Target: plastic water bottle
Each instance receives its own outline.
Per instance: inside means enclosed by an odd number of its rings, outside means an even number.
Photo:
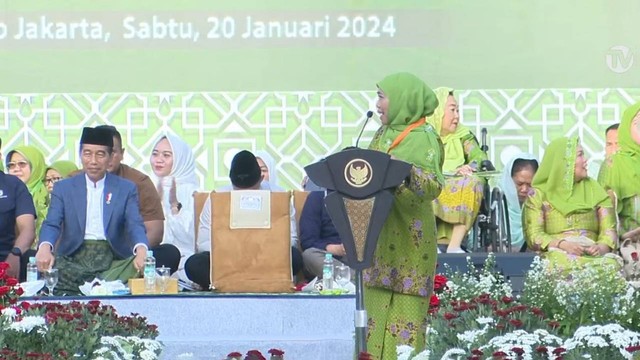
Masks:
[[[38,280],[38,271],[36,263],[36,258],[34,257],[30,257],[27,266],[27,271],[26,278],[27,282],[36,281]]]
[[[153,251],[149,250],[147,252],[147,256],[144,263],[144,273],[145,293],[150,294],[154,294],[156,291],[156,284],[155,280],[156,270],[156,263],[155,259],[153,255]]]
[[[323,277],[322,282],[323,286],[323,290],[329,290],[333,288],[333,282],[334,266],[333,255],[330,253],[326,253],[325,258],[323,262]]]

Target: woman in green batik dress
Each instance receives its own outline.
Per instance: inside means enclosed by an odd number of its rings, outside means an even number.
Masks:
[[[434,212],[437,218],[438,244],[447,245],[447,253],[464,253],[461,247],[462,241],[473,225],[479,212],[482,198],[484,181],[473,174],[483,161],[487,160],[487,156],[481,149],[475,137],[468,128],[459,123],[458,105],[452,89],[446,88],[439,88],[435,90],[440,105],[427,120],[439,133],[444,146],[444,162],[442,171],[445,175],[445,186],[439,196],[433,203]]]
[[[640,101],[627,109],[624,113],[618,132],[619,151],[611,156],[611,161],[604,163],[599,177],[599,181],[605,189],[614,191],[618,201],[617,208],[620,221],[620,235],[640,227]]]
[[[594,180],[588,177],[586,157],[577,137],[568,138],[564,137],[552,141],[547,148],[540,166],[533,180],[533,191],[524,204],[523,213],[523,224],[525,236],[529,248],[542,252],[543,256],[553,265],[567,271],[576,269],[589,264],[610,264],[615,267],[620,267],[613,253],[616,249],[617,239],[616,218],[611,199],[604,189]]]
[[[439,194],[443,184],[441,171],[442,159],[442,146],[433,127],[427,124],[425,117],[431,114],[438,105],[438,101],[434,93],[422,80],[408,73],[398,73],[387,77],[378,83],[378,95],[377,108],[382,125],[375,135],[369,148],[390,154],[393,158],[413,164],[408,180],[395,190],[393,206],[381,232],[371,268],[364,272],[365,290],[365,304],[369,315],[367,349],[375,359],[395,359],[397,345],[410,345],[419,351],[424,349],[427,317],[437,258],[435,230],[435,218],[432,208],[432,202]]]

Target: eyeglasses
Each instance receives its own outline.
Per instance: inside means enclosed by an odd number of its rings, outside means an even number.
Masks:
[[[63,179],[60,177],[56,177],[54,178],[46,178],[44,179],[44,183],[47,184],[52,183],[52,184],[57,182]]]
[[[16,162],[11,162],[7,163],[7,167],[10,171],[11,170],[17,167],[21,169],[27,168],[26,167],[30,164],[26,161],[20,161]]]

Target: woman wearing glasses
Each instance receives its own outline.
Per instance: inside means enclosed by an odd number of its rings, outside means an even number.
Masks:
[[[52,192],[54,184],[60,180],[68,178],[73,173],[79,170],[75,163],[65,160],[56,161],[47,168],[44,183],[46,187],[49,194]]]
[[[46,166],[44,156],[40,150],[33,146],[18,146],[7,153],[5,166],[9,174],[16,176],[27,185],[27,187],[33,198],[37,216],[36,223],[36,241],[33,246],[37,246],[37,237],[39,233],[40,227],[47,213],[49,195],[44,182],[46,170]]]

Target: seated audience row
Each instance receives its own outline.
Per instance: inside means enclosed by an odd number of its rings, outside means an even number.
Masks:
[[[23,273],[30,248],[37,246],[29,234],[39,234],[38,263],[41,269],[55,265],[74,275],[61,282],[60,291],[68,294],[77,293],[77,282],[91,280],[95,276],[111,279],[135,276],[143,252],[151,248],[159,266],[168,266],[185,289],[208,289],[210,280],[211,236],[211,204],[209,198],[201,213],[197,239],[195,238],[193,193],[199,190],[194,155],[189,145],[179,138],[170,134],[161,137],[155,142],[150,161],[153,171],[152,177],[121,163],[125,151],[120,134],[112,125],[85,129],[81,143],[82,172],[72,162],[60,161],[46,166],[42,153],[33,146],[18,146],[7,153],[6,169],[21,180],[24,187],[2,173],[1,186],[21,195],[12,208],[14,213],[4,220],[1,229],[15,228],[0,243],[0,261],[3,257]],[[618,245],[614,204],[605,189],[616,195],[623,231],[630,231],[638,226],[638,210],[635,205],[640,188],[621,174],[635,173],[640,137],[635,123],[640,122],[637,104],[626,111],[620,129],[620,152],[609,154],[600,172],[600,184],[588,177],[584,152],[577,138],[557,138],[547,148],[539,170],[535,157],[530,154],[517,155],[506,166],[500,185],[508,199],[513,251],[525,251],[525,240],[530,249],[542,252],[560,266],[581,266],[592,261],[616,263],[614,256],[603,256],[616,252]],[[451,89],[436,89],[441,106],[426,121],[440,131],[445,157],[442,171],[450,176],[441,194],[433,204],[439,238],[448,245],[447,252],[460,252],[462,240],[476,219],[482,194],[483,181],[474,174],[486,155],[471,132],[459,124],[457,104]],[[294,209],[291,205],[291,247],[293,272],[297,273],[304,268],[308,275],[321,276],[323,255],[329,251],[339,262],[346,253],[324,206],[326,190],[310,193],[300,219],[300,245]],[[268,153],[242,151],[234,158],[230,172],[231,184],[216,191],[251,189],[282,191],[275,183],[275,165]],[[112,180],[106,173],[132,181],[134,189],[118,207],[124,214],[112,214],[110,209],[91,206],[104,200],[115,208],[116,196],[126,195],[129,183]],[[69,222],[69,214],[75,214],[86,223],[82,229]],[[118,218],[135,210],[141,218],[142,232],[135,216]],[[85,202],[78,202],[78,189],[86,190]],[[25,203],[25,186],[33,209]],[[125,256],[128,245],[135,254]],[[28,222],[36,220],[32,230]]]

